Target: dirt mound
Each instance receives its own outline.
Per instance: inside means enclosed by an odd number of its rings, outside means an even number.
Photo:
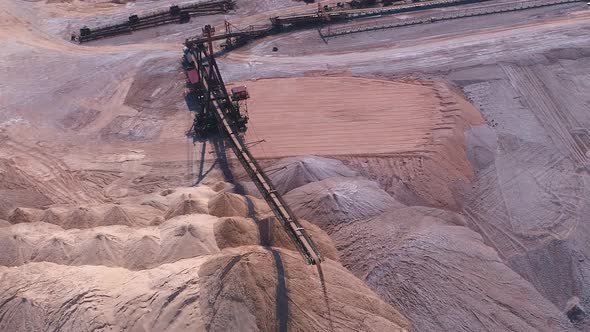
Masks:
[[[72,258],[73,265],[90,265],[121,266],[121,259],[124,255],[124,247],[122,241],[117,237],[107,232],[101,232],[99,231],[92,236],[88,237],[81,242],[72,253]]]
[[[67,213],[67,209],[59,208],[49,208],[45,210],[44,210],[39,219],[39,221],[46,223],[57,225],[64,225],[64,221],[66,218]]]
[[[246,197],[239,195],[227,192],[221,192],[209,201],[208,206],[208,210],[210,214],[215,216],[222,217],[229,217],[233,216],[242,217],[247,217],[255,212],[249,210],[254,208],[253,207],[249,207],[249,203],[246,198]]]
[[[273,215],[256,221],[258,228],[260,239],[260,244],[264,246],[287,248],[285,249],[296,251],[297,249],[279,221]],[[308,233],[323,257],[331,259],[336,261],[339,260],[336,248],[333,242],[327,234],[315,225],[305,220],[298,219],[302,226]]]
[[[205,310],[204,315],[209,319],[208,328],[217,331],[232,329],[252,330],[257,328],[264,331],[289,330],[315,331],[336,330],[389,331],[401,331],[409,328],[409,324],[399,313],[386,306],[359,281],[355,280],[340,264],[330,261],[323,262],[322,266],[328,298],[324,297],[316,268],[303,263],[299,254],[294,252],[274,249],[266,250],[259,247],[251,247],[246,250],[232,249],[219,256],[213,258],[201,266],[198,274],[203,276],[204,300],[210,304]],[[240,325],[235,325],[238,312],[242,313]],[[275,290],[270,295],[267,290]],[[262,269],[267,273],[259,273]],[[305,303],[302,307],[299,303]]]
[[[310,183],[319,181],[333,177],[353,177],[358,174],[348,168],[340,160],[331,159],[315,156],[303,156],[301,157],[293,157],[281,159],[281,160],[267,169],[269,175],[279,193],[284,194],[294,189]]]
[[[214,231],[215,225],[220,222],[217,218],[205,215],[193,215],[174,218],[159,226],[144,227],[139,229],[118,225],[84,229],[73,229],[65,230],[56,225],[41,223],[11,225],[13,226],[0,228],[1,249],[0,254],[0,264],[4,266],[13,266],[42,261],[65,265],[93,265],[118,266],[133,269],[151,268],[166,262],[172,262],[184,258],[190,258],[218,252]],[[221,234],[216,237],[230,238],[230,235]],[[256,229],[252,235],[257,237]],[[250,244],[257,244],[256,240]]]
[[[278,330],[309,331],[326,331],[332,325],[335,330],[392,331],[407,331],[411,326],[401,315],[381,300],[361,282],[339,264],[328,260],[322,266],[331,311],[327,311],[326,302],[315,267],[306,265],[297,253],[281,250],[268,250],[258,247],[244,247],[227,250],[217,255],[182,260],[154,269],[137,271],[101,266],[83,266],[71,267],[49,263],[33,263],[17,268],[0,267],[0,304],[0,316],[5,317],[0,322],[0,330],[17,331],[30,327],[40,330],[82,331],[104,327],[117,331],[140,330],[180,331],[193,330],[223,331],[240,330],[274,331]]]
[[[383,190],[374,182],[360,178],[333,177],[321,181],[310,183],[289,192],[285,198],[297,216],[304,219],[312,221],[330,234],[336,228],[354,221],[367,219],[378,215],[387,209],[403,206]]]
[[[37,209],[26,208],[18,207],[13,210],[8,217],[8,221],[13,224],[22,223],[30,223],[38,221],[42,211]]]
[[[119,206],[114,206],[105,213],[103,217],[103,221],[102,226],[113,225],[122,225],[131,226],[135,225],[135,221],[132,215],[128,214],[123,207]]]
[[[208,214],[207,204],[201,200],[196,199],[190,194],[184,194],[174,202],[171,205],[167,211],[164,218],[167,220],[177,216],[187,215],[194,214]]]
[[[209,214],[220,217],[230,217],[234,216],[241,217],[251,217],[255,215],[263,215],[271,212],[267,204],[263,201],[255,197],[239,195],[234,193],[226,192],[221,192],[210,200],[208,206]]]
[[[57,234],[52,236],[51,236],[44,241],[38,244],[31,255],[30,260],[38,262],[50,262],[58,264],[70,264],[74,256],[76,251],[80,254],[78,250],[74,250],[76,246],[81,245],[76,241],[72,241],[72,238],[64,234]],[[89,259],[84,259],[83,262],[89,263]]]
[[[220,249],[231,247],[238,247],[248,245],[256,245],[260,244],[260,240],[258,232],[257,226],[253,220],[236,217],[230,218],[221,218],[215,225],[214,231],[215,233],[215,238],[217,245]]]
[[[10,232],[0,232],[0,252],[2,253],[0,256],[0,265],[5,266],[16,266],[21,265],[28,261],[33,251],[34,244],[25,237],[21,235]]]
[[[92,207],[79,206],[81,207],[74,208],[70,210],[63,221],[62,227],[67,229],[74,228],[82,229],[100,226],[101,220],[102,219],[99,213]]]
[[[353,223],[339,229],[332,234],[340,251],[342,261],[355,275],[364,280],[384,299],[413,321],[418,331],[492,330],[545,331],[567,330],[571,327],[564,315],[529,283],[503,263],[494,250],[484,244],[481,236],[464,226],[465,220],[460,216],[447,211],[420,207],[409,207],[387,212],[375,218],[359,223]]]
[[[127,242],[125,246],[125,253],[123,259],[127,268],[134,270],[146,269],[154,267],[160,264],[154,258],[158,257],[161,248],[160,237],[149,232],[145,232],[145,235],[139,234],[138,238],[133,239]]]
[[[163,263],[176,261],[180,259],[206,255],[218,252],[219,249],[215,241],[214,229],[217,218],[203,214],[198,215],[181,216],[167,221],[160,226],[161,238],[161,246],[158,261]]]

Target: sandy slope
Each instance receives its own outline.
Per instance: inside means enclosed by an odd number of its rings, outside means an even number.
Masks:
[[[579,216],[587,215],[585,163],[584,66],[577,67],[568,51],[542,59],[559,64],[560,85],[541,66],[525,68],[504,63],[498,70],[475,69],[447,77],[468,86],[467,93],[481,105],[492,106],[488,114],[503,120],[499,153],[487,135],[470,130],[468,139],[482,139],[465,153],[463,130],[484,120],[460,94],[440,79],[391,81],[350,77],[350,73],[392,74],[414,70],[442,70],[450,66],[471,66],[545,50],[552,45],[566,48],[588,39],[584,32],[587,12],[536,24],[520,24],[516,29],[494,28],[476,34],[402,40],[401,44],[360,54],[343,43],[331,43],[325,54],[261,56],[259,47],[221,59],[225,77],[240,78],[310,74],[310,69],[338,72],[339,77],[300,77],[246,82],[252,91],[250,141],[267,139],[254,150],[258,157],[290,156],[305,152],[336,156],[354,169],[347,169],[340,163],[309,157],[284,162],[274,175],[298,212],[329,231],[339,251],[319,228],[307,225],[327,258],[341,261],[373,290],[332,260],[325,264],[330,316],[314,270],[304,265],[263,204],[253,198],[236,194],[238,187],[218,182],[227,173],[215,167],[211,145],[189,145],[183,136],[192,119],[183,100],[183,74],[179,71],[177,39],[162,38],[119,46],[80,47],[55,37],[67,30],[60,15],[70,7],[73,16],[85,16],[103,5],[82,2],[54,5],[7,2],[0,12],[0,67],[0,112],[0,262],[0,330],[86,329],[163,330],[201,329],[326,330],[332,324],[336,330],[396,330],[410,326],[390,305],[396,306],[420,330],[565,330],[571,327],[560,310],[570,296],[580,295],[587,304],[586,227]],[[462,209],[457,193],[475,180],[475,187],[464,210],[468,219],[446,211],[413,206],[424,205]],[[282,36],[296,46],[310,32]],[[125,14],[130,9],[111,5],[100,12]],[[163,189],[194,184],[199,181],[209,186],[171,190]],[[373,185],[352,175],[362,175],[378,182]],[[260,9],[277,3],[270,1],[252,6]],[[481,172],[475,176],[467,157]],[[510,93],[506,82],[520,93]],[[540,126],[529,127],[535,117]]]
[[[334,330],[405,331],[411,326],[398,312],[384,303],[362,283],[335,261],[328,260],[322,266],[327,292],[324,296],[317,270],[306,264],[287,239],[279,240],[284,231],[272,228],[272,243],[267,243],[263,217],[256,214],[268,210],[261,201],[252,204],[259,210],[239,210],[239,204],[226,204],[224,200],[257,200],[226,192],[216,193],[206,186],[195,188],[180,188],[163,192],[159,201],[171,211],[178,211],[178,204],[194,202],[206,208],[198,211],[185,210],[156,226],[118,224],[121,214],[107,213],[103,219],[96,212],[94,222],[99,222],[84,229],[64,229],[58,225],[32,220],[0,228],[0,331],[44,330],[87,331],[95,329],[106,329],[118,331],[141,330],[158,330],[181,331],[188,329],[216,331],[239,330],[256,331],[292,330],[321,331],[332,326]],[[326,257],[336,258],[332,243],[318,228],[308,227]],[[119,207],[129,219],[139,219],[145,212],[124,204]],[[133,199],[148,203],[159,199],[154,194]],[[227,217],[219,218],[207,214],[207,206]],[[255,220],[243,218],[245,213]],[[68,216],[80,220],[80,215]],[[158,212],[166,216],[166,209]]]
[[[251,124],[248,138],[254,142],[254,135],[264,138],[266,142],[253,150],[261,155],[269,157],[283,156],[287,154],[298,155],[312,154],[317,155],[332,155],[379,154],[403,151],[428,150],[436,139],[453,125],[453,115],[460,112],[461,97],[429,82],[419,82],[415,81],[399,82],[350,77],[302,77],[245,82],[252,97],[248,102],[250,111]]]
[[[332,177],[320,181],[308,183],[290,191],[285,197],[296,213],[318,225],[327,232],[335,242],[344,265],[360,278],[389,303],[394,305],[413,321],[418,331],[459,331],[478,330],[501,331],[564,331],[573,328],[565,316],[549,301],[542,296],[531,284],[509,268],[498,256],[495,250],[485,244],[480,235],[466,227],[468,223],[463,216],[444,210],[417,206],[407,207],[396,201],[374,183],[356,178]]]

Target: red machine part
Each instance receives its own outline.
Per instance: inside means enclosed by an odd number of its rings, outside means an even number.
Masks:
[[[235,101],[244,100],[248,99],[249,95],[246,86],[236,86],[238,87],[233,87],[231,90],[231,99]]]
[[[199,82],[200,78],[198,73],[196,69],[189,69],[191,70],[187,70],[186,73],[188,79],[191,84],[196,84]]]

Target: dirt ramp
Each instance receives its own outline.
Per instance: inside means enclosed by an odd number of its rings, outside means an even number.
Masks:
[[[302,156],[296,157],[284,158],[267,169],[269,175],[279,193],[284,194],[294,189],[312,182],[320,181],[332,177],[352,177],[358,174],[347,167],[339,160],[331,159],[315,156]]]

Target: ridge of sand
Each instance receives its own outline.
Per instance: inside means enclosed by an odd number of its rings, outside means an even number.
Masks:
[[[399,313],[387,305],[338,263],[327,261],[324,265],[324,276],[330,293],[331,313],[327,315],[318,276],[314,268],[304,264],[297,253],[279,249],[268,250],[257,246],[233,248],[215,255],[182,260],[148,270],[137,271],[99,266],[83,266],[71,267],[49,263],[32,263],[16,268],[0,267],[3,278],[0,288],[4,303],[0,308],[0,316],[7,318],[0,321],[0,330],[15,331],[26,325],[36,330],[84,330],[103,327],[116,331],[140,329],[173,331],[198,330],[220,331],[235,330],[275,330],[281,326],[290,330],[318,331],[327,329],[330,324],[337,330],[388,331],[410,331],[410,324]]]
[[[464,217],[451,211],[419,206],[407,207],[393,199],[376,199],[375,195],[383,197],[388,195],[372,182],[355,178],[334,177],[302,186],[289,192],[286,197],[295,211],[328,232],[335,243],[342,262],[358,277],[366,281],[375,292],[413,321],[417,329],[422,331],[474,329],[479,330],[503,330],[507,329],[544,331],[567,330],[572,327],[564,315],[528,282],[508,267],[493,249],[485,245],[480,235],[466,227],[467,223]],[[355,190],[336,190],[341,187],[351,187]],[[372,202],[383,202],[377,209]],[[362,197],[368,197],[366,203]]]

